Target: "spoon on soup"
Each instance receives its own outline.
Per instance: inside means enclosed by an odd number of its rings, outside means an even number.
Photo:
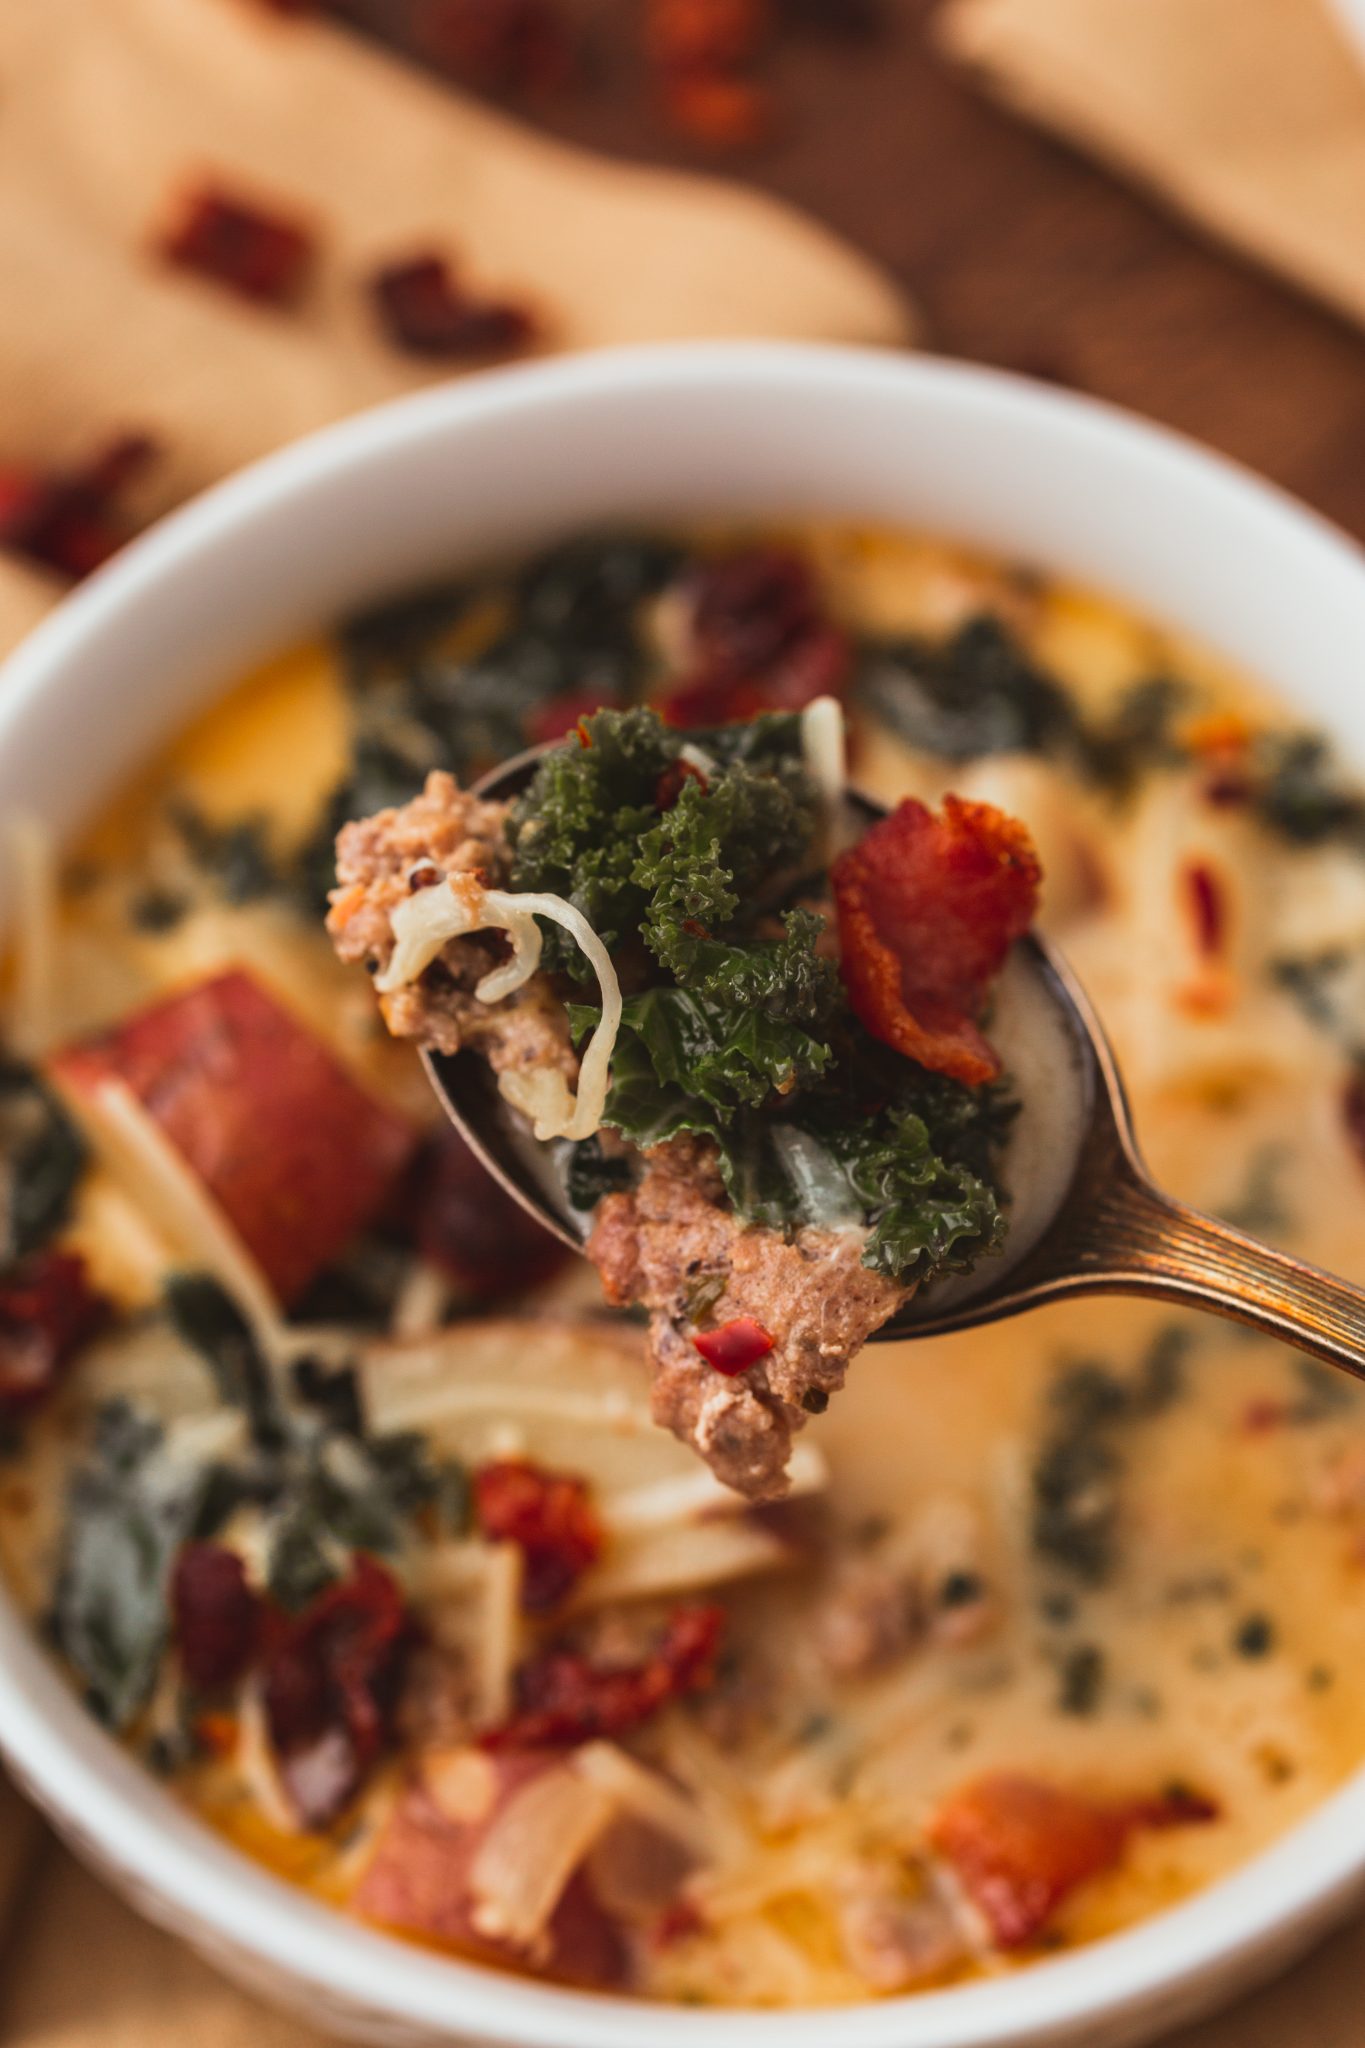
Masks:
[[[1102,1027],[1065,963],[1043,939],[1031,933],[1016,943],[998,984],[991,1028],[1022,1105],[1003,1159],[1001,1179],[1010,1203],[1010,1229],[1003,1254],[921,1290],[873,1334],[872,1342],[940,1335],[1005,1318],[1052,1301],[1098,1293],[1146,1296],[1221,1314],[1365,1379],[1365,1291],[1170,1198],[1153,1184],[1140,1156],[1120,1072]],[[488,1064],[468,1053],[449,1057],[427,1051],[421,1056],[445,1112],[494,1179],[546,1228],[575,1251],[584,1251],[585,1225],[566,1199],[547,1150],[532,1138],[499,1094]],[[504,762],[474,787],[477,796],[498,800],[517,796],[534,774],[544,747]],[[872,800],[850,791],[845,801],[864,827],[886,814]]]

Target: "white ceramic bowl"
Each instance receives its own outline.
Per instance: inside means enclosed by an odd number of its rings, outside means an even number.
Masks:
[[[1349,39],[1358,58],[1365,64],[1365,0],[1327,0],[1341,27]]]
[[[729,345],[628,352],[492,375],[416,396],[301,443],[213,491],[134,545],[61,608],[11,660],[0,684],[0,802],[41,808],[63,831],[75,826],[154,742],[258,656],[357,604],[458,564],[604,521],[676,521],[707,514],[818,513],[856,515],[953,535],[1101,586],[1220,647],[1330,727],[1365,760],[1365,559],[1324,523],[1225,462],[1104,407],[980,369],[848,351]],[[278,1882],[210,1835],[95,1726],[11,1608],[0,1597],[0,1740],[19,1779],[69,1839],[152,1918],[178,1931],[240,1980],[329,2030],[377,2043],[596,2048],[826,2048],[834,2024],[843,2048],[970,2048],[1022,2043],[1116,2048],[1177,2024],[1277,1969],[1365,1893],[1365,1772],[1265,1855],[1197,1898],[1122,1935],[1000,1980],[829,2013],[759,2014],[656,2008],[535,1985],[426,1954],[347,1921]]]

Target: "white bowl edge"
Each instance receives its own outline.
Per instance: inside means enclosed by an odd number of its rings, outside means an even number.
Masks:
[[[708,514],[842,513],[943,532],[1095,583],[1211,643],[1308,709],[1365,757],[1365,562],[1352,543],[1279,492],[1162,429],[1008,376],[929,360],[777,344],[716,344],[607,353],[440,386],[310,438],[218,487],[144,537],[70,599],[11,658],[0,678],[0,804],[28,804],[68,831],[154,741],[244,664],[340,610],[452,565],[608,519],[675,521]],[[351,1923],[274,1879],[213,1837],[93,1725],[7,1600],[0,1600],[0,1745],[40,1804],[157,1919],[177,1927],[236,1972],[337,2028],[377,2041],[516,2043],[532,2048],[636,2048],[642,2027],[665,2048],[702,2048],[720,2024],[738,2048],[814,2048],[828,2039],[832,2015],[678,2010],[555,1990],[431,1956]],[[850,2048],[957,2048],[1080,2040],[1113,2048],[1185,2019],[1277,1967],[1365,1891],[1365,1771],[1266,1853],[1196,1898],[1126,1933],[1000,1980],[838,2011]]]

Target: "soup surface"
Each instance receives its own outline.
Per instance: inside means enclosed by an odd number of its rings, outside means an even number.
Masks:
[[[365,980],[336,963],[320,926],[337,826],[413,793],[432,766],[468,777],[604,702],[658,701],[695,724],[842,695],[858,783],[883,800],[961,792],[1024,818],[1044,862],[1044,912],[1115,1037],[1151,1166],[1173,1193],[1365,1281],[1365,803],[1319,743],[1208,656],[1100,600],[926,540],[846,529],[597,542],[386,607],[268,665],[191,726],[60,864],[32,821],[10,821],[23,888],[0,1088],[7,1263],[0,1284],[0,1562],[95,1712],[218,1830],[342,1910],[434,1946],[567,1980],[693,2003],[813,2004],[883,1996],[995,1971],[1126,1926],[1232,1869],[1304,1814],[1365,1758],[1365,1413],[1350,1382],[1233,1328],[1122,1303],[1076,1305],[952,1339],[871,1347],[797,1445],[790,1501],[753,1509],[649,1423],[640,1331],[486,1182],[436,1116],[413,1054],[386,1037]],[[698,608],[725,605],[739,655],[699,672],[692,657]]]

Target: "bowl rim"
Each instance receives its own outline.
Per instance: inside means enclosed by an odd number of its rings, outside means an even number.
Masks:
[[[184,574],[267,511],[375,458],[395,459],[433,432],[593,399],[739,388],[817,396],[854,387],[1016,417],[1025,414],[1056,440],[1088,443],[1118,474],[1144,472],[1161,490],[1196,494],[1209,517],[1258,525],[1275,545],[1334,577],[1353,579],[1365,621],[1365,553],[1326,520],[1237,463],[1099,400],[1062,392],[1001,371],[921,356],[807,344],[747,342],[644,346],[522,366],[427,388],[304,438],[210,489],[140,537],[44,620],[0,669],[0,750],[54,677],[167,580]],[[87,1714],[5,1591],[0,1593],[0,1744],[21,1783],[94,1857],[125,1876],[148,1915],[198,1939],[307,1985],[320,2001],[342,2000],[383,2026],[543,2048],[637,2048],[642,2023],[662,2048],[704,2048],[719,2021],[738,2048],[825,2048],[831,2010],[763,2012],[731,2007],[683,2008],[560,1989],[431,1953],[354,1922],[269,1873],[177,1805]],[[1057,2042],[1105,2019],[1159,2012],[1174,2023],[1235,1977],[1239,1983],[1285,1958],[1365,1887],[1365,1768],[1259,1855],[1186,1901],[1125,1931],[998,1979],[836,2009],[856,2048],[980,2048],[983,2043]]]

